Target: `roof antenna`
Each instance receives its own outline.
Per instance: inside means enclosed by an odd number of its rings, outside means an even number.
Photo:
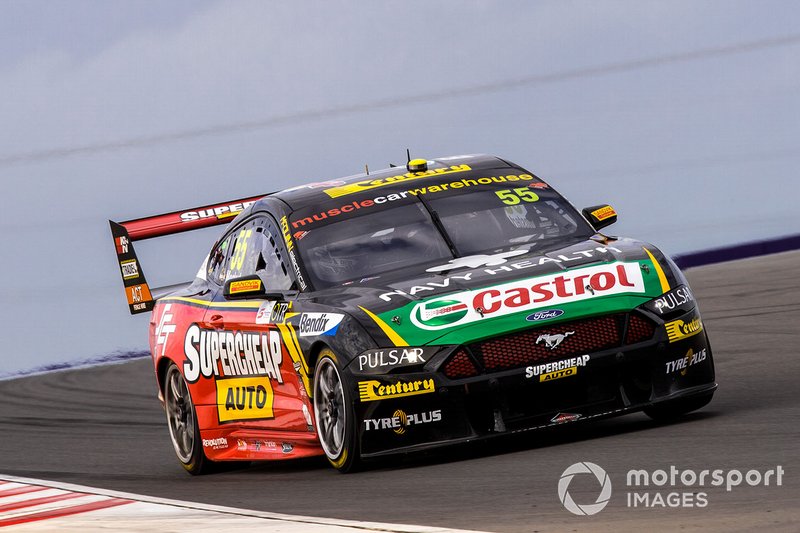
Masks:
[[[369,174],[368,164],[365,164],[365,170],[367,177]]]
[[[407,162],[406,167],[409,172],[423,172],[428,170],[427,165],[427,160],[423,159],[416,159],[412,160],[410,156],[410,151],[407,147]]]

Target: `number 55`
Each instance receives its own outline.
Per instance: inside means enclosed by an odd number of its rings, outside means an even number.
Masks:
[[[530,203],[535,202],[539,200],[539,196],[535,193],[526,188],[523,187],[510,190],[509,189],[496,191],[496,195],[502,200],[502,202],[508,205],[514,205],[519,204],[521,200]]]

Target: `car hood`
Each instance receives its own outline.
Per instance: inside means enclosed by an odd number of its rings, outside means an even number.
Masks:
[[[669,261],[652,245],[630,239],[596,237],[556,249],[513,249],[497,254],[461,258],[417,274],[367,279],[316,293],[314,299],[319,303],[346,311],[358,319],[381,345],[387,337],[393,345],[460,344],[545,324],[549,325],[600,314],[628,311],[661,294],[676,284],[676,276]]]

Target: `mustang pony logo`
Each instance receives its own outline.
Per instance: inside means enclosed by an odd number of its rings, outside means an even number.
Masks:
[[[545,334],[540,335],[537,339],[536,344],[538,344],[542,341],[544,341],[547,348],[552,350],[559,346],[568,336],[574,334],[574,331],[570,331],[562,334],[557,334],[553,335]]]

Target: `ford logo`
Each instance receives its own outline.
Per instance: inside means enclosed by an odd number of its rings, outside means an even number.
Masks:
[[[564,311],[560,309],[550,309],[552,310],[538,311],[527,316],[525,320],[533,322],[552,319],[560,316],[564,314]]]

